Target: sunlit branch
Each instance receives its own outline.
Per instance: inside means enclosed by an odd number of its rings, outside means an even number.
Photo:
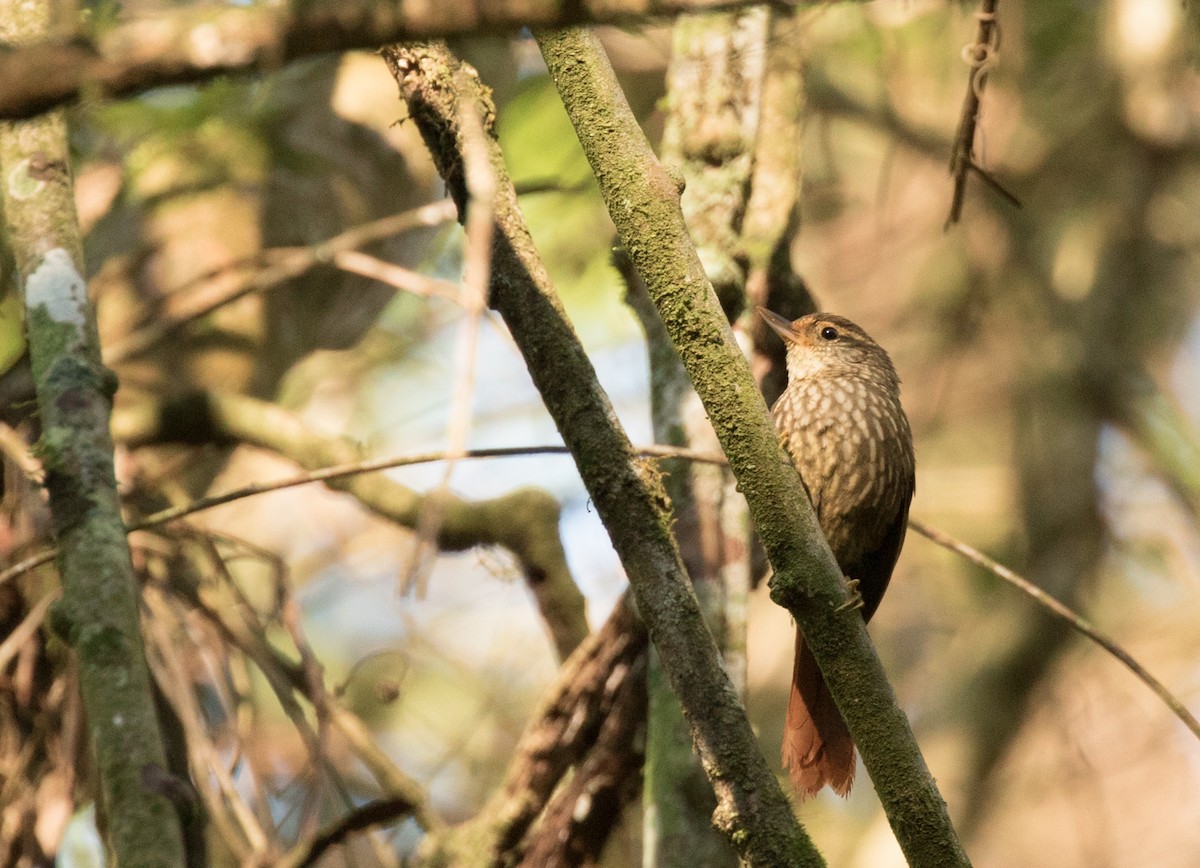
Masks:
[[[275,862],[277,868],[303,868],[318,864],[322,856],[331,849],[347,842],[354,834],[397,821],[411,814],[413,807],[406,798],[393,796],[373,800],[361,805],[327,826],[316,835],[298,843],[294,849]]]
[[[191,502],[187,504],[162,510],[127,525],[128,532],[154,528],[188,516],[253,496],[319,482],[327,482],[394,468],[432,463],[447,460],[447,452],[440,451],[415,455],[365,460],[337,465],[271,482],[253,484]],[[459,456],[464,459],[498,458],[537,455],[570,455],[566,446],[535,446],[531,447],[502,447],[467,450]],[[639,455],[654,458],[674,457],[714,464],[725,464],[722,456],[659,446],[648,446],[637,449]],[[48,549],[28,557],[0,572],[0,585],[53,560],[56,550]]]
[[[286,2],[217,7],[180,6],[120,23],[96,37],[85,27],[54,39],[0,52],[0,120],[29,117],[81,98],[127,97],[157,87],[207,81],[227,74],[271,71],[299,58],[330,52],[359,49],[370,50],[395,41],[444,36],[515,33],[525,27],[557,27],[573,24],[636,23],[690,11],[751,6],[759,0],[539,0],[490,0],[468,3],[383,3],[372,0],[293,0]]]
[[[608,720],[617,717],[629,722],[631,701],[643,697],[647,633],[630,601],[622,597],[604,625],[588,637],[564,663],[521,736],[501,784],[475,818],[435,837],[426,849],[432,863],[463,865],[515,865],[517,854],[532,842],[535,849],[546,833],[544,826],[564,789],[559,783],[574,766],[573,782],[596,753],[612,747],[601,743]],[[531,864],[546,865],[561,863],[552,859]],[[630,696],[631,682],[643,685]]]
[[[400,585],[402,594],[413,590],[422,597],[426,590],[429,566],[436,549],[436,537],[443,518],[441,506],[448,492],[455,465],[455,456],[466,448],[470,436],[480,325],[487,311],[495,215],[496,181],[489,159],[484,122],[475,106],[466,100],[460,106],[460,119],[465,141],[464,165],[465,183],[469,195],[464,230],[463,282],[458,296],[466,315],[460,324],[454,355],[454,373],[445,438],[451,457],[447,460],[440,483],[425,499],[408,563],[401,573]]]

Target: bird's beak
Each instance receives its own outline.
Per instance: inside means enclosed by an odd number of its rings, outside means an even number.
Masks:
[[[783,317],[761,306],[756,308],[759,314],[774,331],[787,343],[795,342],[799,336],[793,328],[792,323]]]

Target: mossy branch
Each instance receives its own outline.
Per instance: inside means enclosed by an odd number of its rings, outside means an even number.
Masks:
[[[714,818],[748,865],[823,865],[823,860],[796,823],[789,804],[758,749],[742,705],[721,666],[716,645],[705,624],[669,530],[669,512],[658,468],[638,459],[562,309],[523,220],[493,130],[494,112],[489,95],[474,73],[437,44],[388,47],[382,52],[435,162],[463,216],[467,199],[463,173],[464,134],[459,122],[463,101],[469,101],[490,135],[487,144],[497,189],[490,301],[506,321],[545,404],[560,431],[628,575],[640,611],[693,728],[693,736],[717,795],[718,806]]]
[[[802,628],[858,744],[895,833],[911,865],[940,867],[969,864],[905,717],[899,707],[858,614],[844,608],[846,589],[793,465],[779,443],[766,408],[688,236],[680,210],[678,180],[659,163],[630,110],[600,43],[587,31],[572,29],[537,36],[548,66],[597,179],[622,242],[646,284],[710,418],[743,491],[775,572],[772,598],[789,609]]]
[[[559,533],[560,506],[555,498],[541,489],[526,487],[484,501],[469,501],[447,494],[438,499],[441,520],[435,542],[442,550],[459,551],[482,545],[500,545],[513,554],[537,603],[560,659],[565,659],[589,633],[583,597],[568,568]],[[251,397],[229,393],[197,393],[164,405],[145,404],[120,413],[114,421],[114,435],[127,444],[136,445],[152,442],[243,443],[265,448],[312,470],[362,460],[359,448],[349,440],[317,433],[285,409]],[[349,493],[375,514],[408,528],[417,528],[429,498],[382,474],[343,477],[328,482],[330,487]]]
[[[0,124],[0,172],[7,239],[14,257],[25,306],[25,321],[42,433],[39,446],[58,545],[58,565],[64,596],[50,619],[77,655],[80,687],[96,764],[107,843],[116,863],[139,868],[180,868],[185,862],[179,815],[170,795],[189,790],[169,772],[153,698],[139,620],[138,593],[118,501],[109,428],[114,379],[101,363],[94,310],[87,296],[64,116],[59,111],[28,122]],[[0,0],[0,40],[21,44],[45,36],[52,15],[49,0]]]

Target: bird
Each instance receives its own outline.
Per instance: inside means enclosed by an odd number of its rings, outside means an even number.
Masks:
[[[772,418],[784,446],[799,473],[823,533],[851,591],[851,600],[867,622],[876,611],[889,582],[905,538],[909,508],[915,489],[915,459],[910,426],[900,401],[899,378],[888,353],[860,327],[842,316],[816,312],[792,321],[760,307],[757,311],[786,344],[787,386],[772,407]],[[826,784],[841,797],[849,795],[856,769],[854,742],[798,626],[781,759],[800,798],[814,797]]]

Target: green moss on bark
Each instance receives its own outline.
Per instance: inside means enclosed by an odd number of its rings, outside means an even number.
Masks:
[[[178,818],[170,799],[146,784],[146,769],[166,766],[140,633],[137,589],[118,504],[108,429],[113,385],[100,360],[94,315],[87,299],[63,116],[57,112],[26,122],[0,125],[0,177],[8,235],[25,303],[25,320],[43,437],[39,451],[45,461],[64,597],[52,619],[73,647],[79,663],[79,681],[100,787],[98,797],[109,846],[118,864],[140,868],[181,868],[185,862]],[[45,36],[50,4],[44,0],[0,0],[0,37],[17,43]]]
[[[861,750],[900,845],[912,865],[939,867],[970,864],[948,819],[948,814],[856,612],[841,609],[847,592],[795,470],[779,442],[762,399],[689,238],[670,175],[657,160],[631,112],[596,37],[579,29],[538,34],[539,45],[599,184],[617,230],[653,300],[700,397],[742,489],[775,572],[771,596],[796,617]]]
[[[693,727],[694,736],[717,795],[719,808],[715,818],[732,840],[736,831],[742,859],[751,865],[820,865],[824,862],[798,826],[787,801],[758,749],[740,702],[724,672],[670,534],[664,492],[657,472],[640,465],[554,292],[517,207],[516,198],[494,139],[488,140],[498,195],[495,203],[496,231],[492,262],[491,303],[505,319],[547,407],[574,458],[584,482],[626,570],[644,620]],[[471,102],[478,110],[491,104],[478,80],[457,64],[442,45],[422,45],[385,48],[384,56],[441,173],[460,207],[467,199],[462,184],[463,136],[458,124],[461,100]],[[456,69],[453,76],[426,77],[424,70]],[[673,193],[677,189],[667,174],[659,173]]]

